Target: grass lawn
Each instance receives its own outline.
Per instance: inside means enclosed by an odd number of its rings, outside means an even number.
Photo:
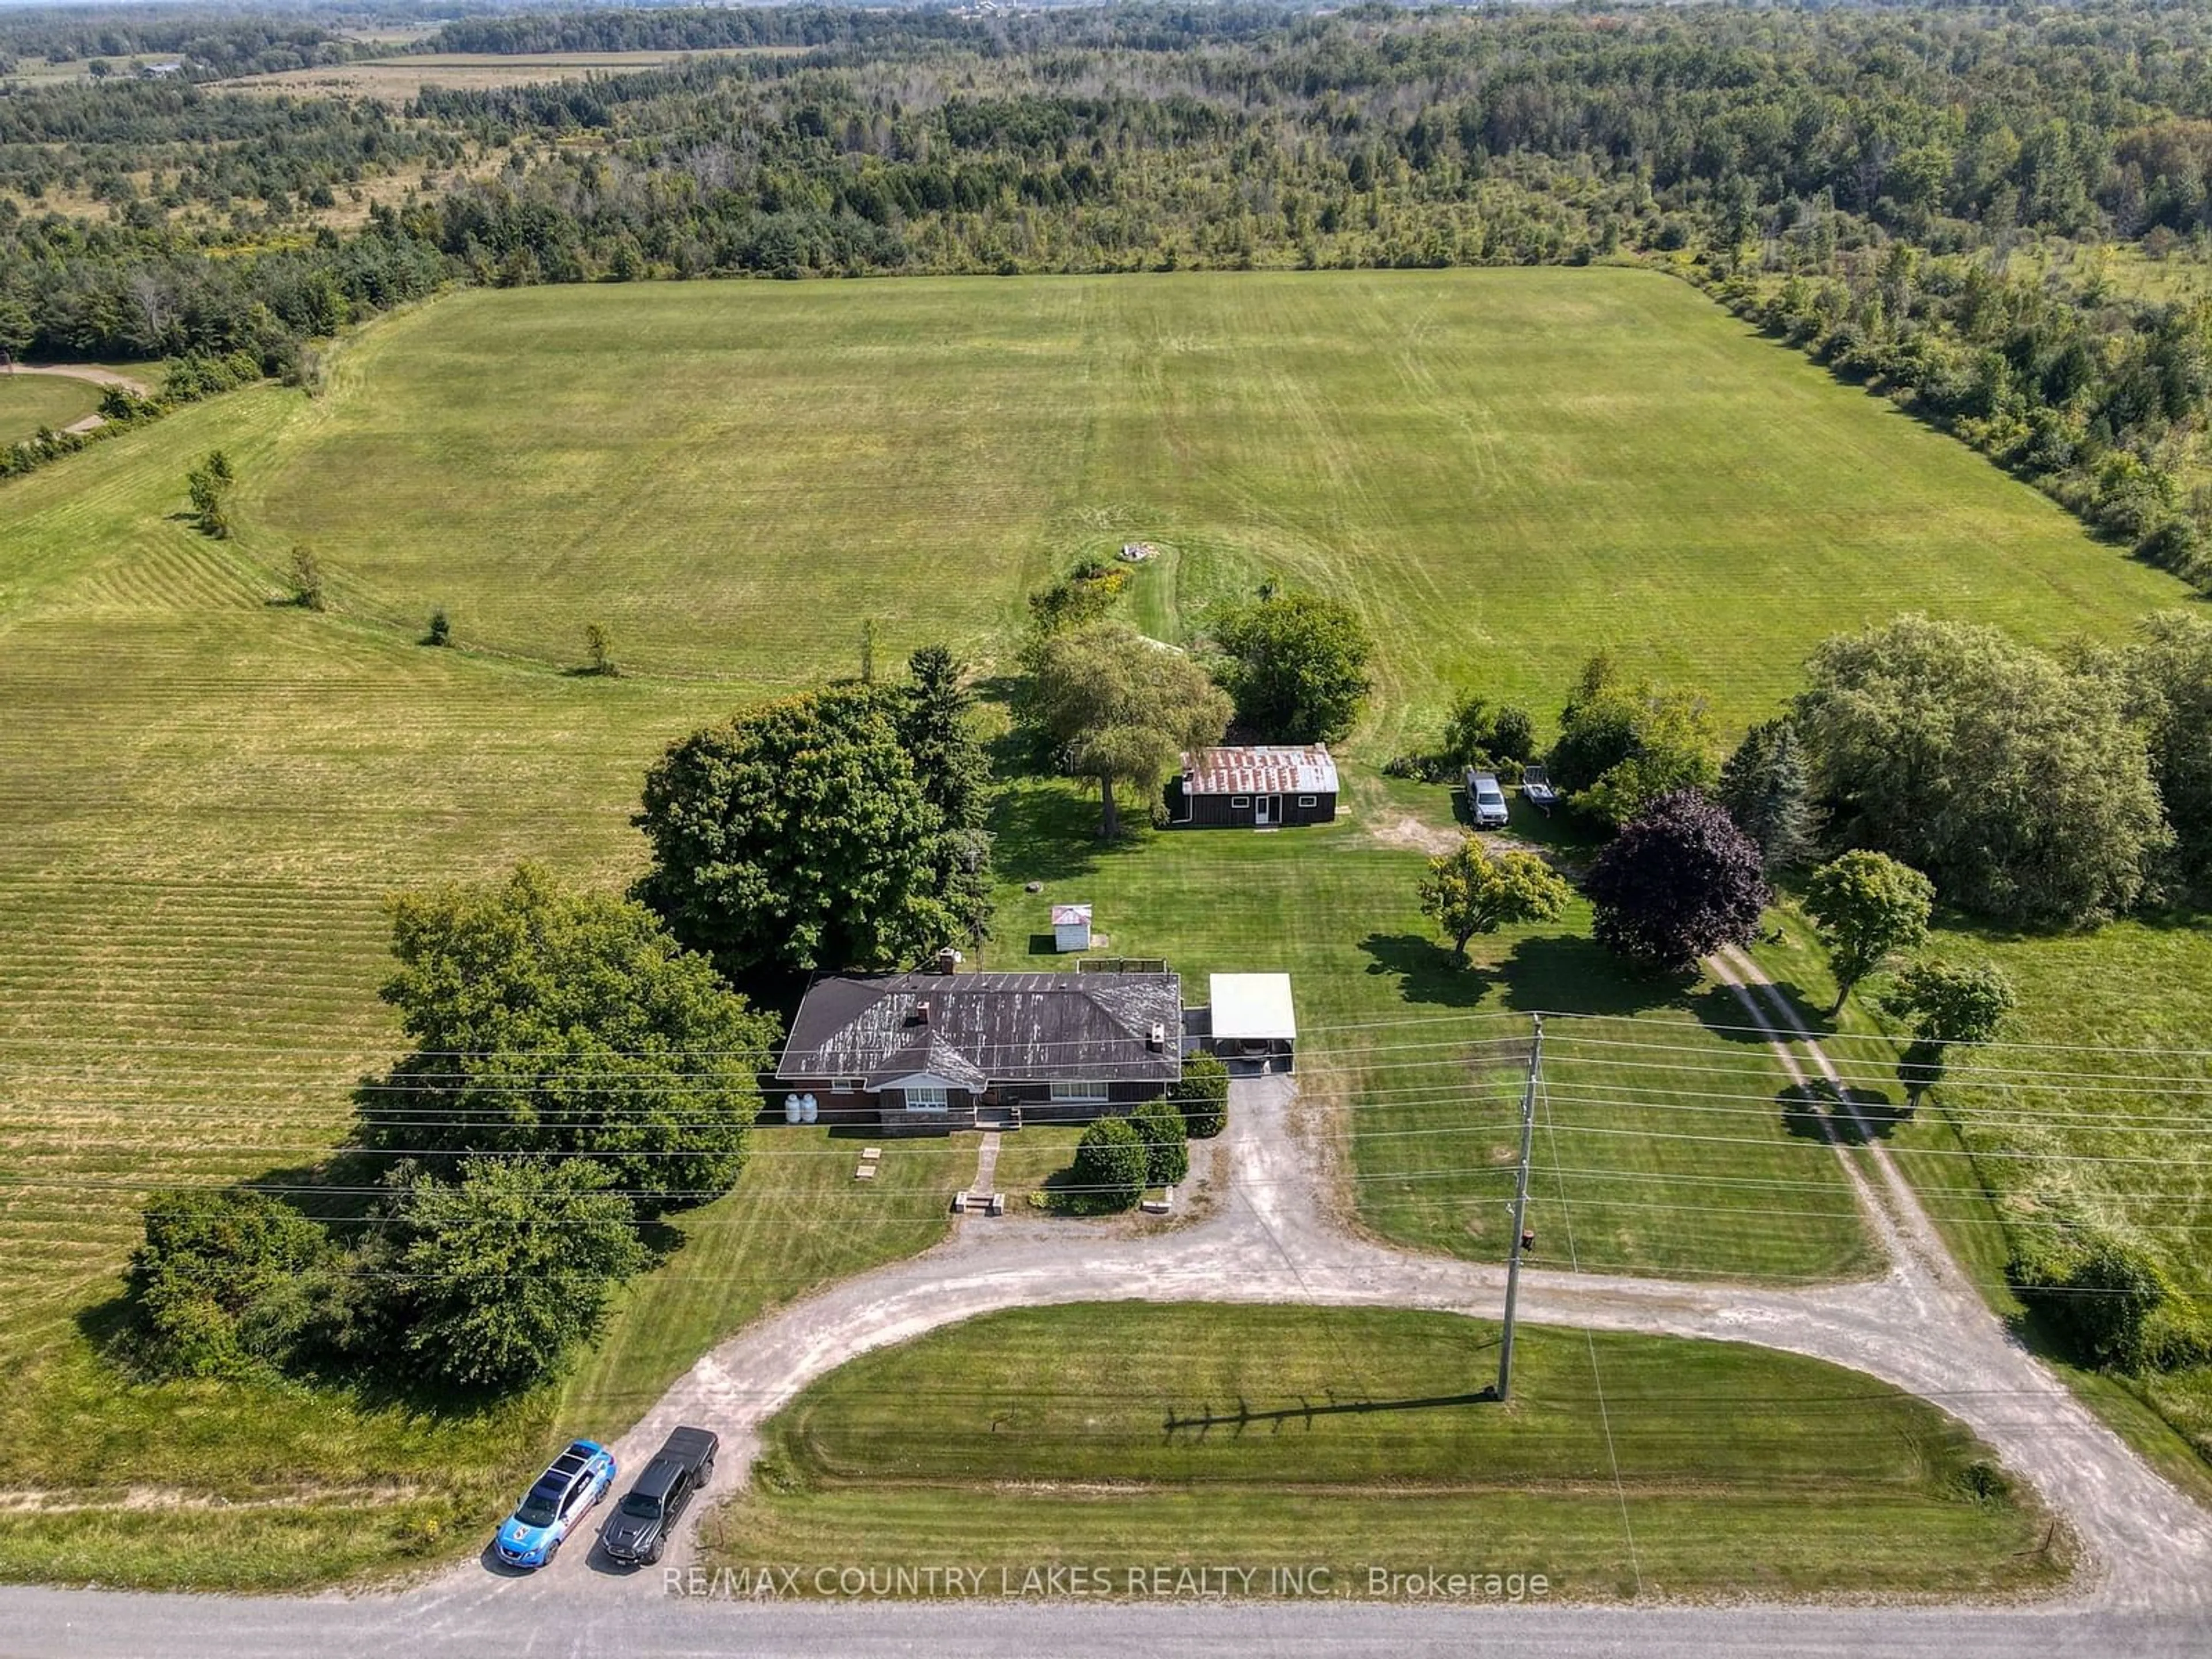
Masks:
[[[1598,269],[567,287],[467,294],[380,324],[343,354],[332,389],[246,483],[241,516],[319,549],[344,604],[413,626],[443,603],[461,637],[550,663],[574,663],[586,622],[607,624],[625,663],[769,684],[853,670],[861,618],[881,618],[889,650],[942,638],[985,656],[1001,651],[1028,590],[1073,558],[1139,538],[1162,546],[1182,624],[1268,573],[1339,594],[1362,610],[1384,645],[1374,740],[1395,747],[1473,682],[1550,713],[1589,650],[1710,689],[1726,722],[1748,720],[1790,688],[1804,651],[1834,629],[1910,608],[1998,623],[2038,640],[2118,629],[2183,587],[2089,541],[2063,512],[1968,451],[1754,334],[1685,285],[1645,271]]]
[[[1001,803],[998,937],[984,953],[986,967],[1059,968],[1046,922],[1053,902],[1091,902],[1109,954],[1165,957],[1184,976],[1186,1001],[1203,1002],[1211,971],[1289,971],[1301,1028],[1301,1092],[1328,1109],[1319,1125],[1344,1153],[1347,1212],[1388,1238],[1471,1257],[1503,1257],[1532,1010],[1585,1016],[1550,1022],[1530,1216],[1546,1264],[1780,1279],[1846,1276],[1875,1265],[1835,1155],[1784,1112],[1784,1077],[1765,1048],[1712,1028],[1742,1019],[1729,994],[1703,981],[1650,982],[1627,973],[1589,939],[1589,911],[1578,904],[1564,921],[1476,940],[1472,966],[1459,966],[1419,912],[1414,890],[1426,856],[1406,836],[1449,823],[1447,793],[1363,774],[1348,777],[1349,813],[1334,825],[1270,833],[1158,831],[1103,849],[1091,838],[1096,804],[1066,783],[1024,785]]]
[[[708,1554],[733,1565],[951,1566],[1013,1575],[1055,1561],[1105,1569],[1118,1584],[1130,1568],[1330,1568],[1338,1593],[1368,1594],[1370,1571],[1543,1574],[1556,1597],[1873,1592],[1899,1596],[2027,1589],[2055,1582],[2064,1556],[2039,1550],[2046,1523],[2026,1496],[1972,1497],[1971,1468],[1987,1455],[1962,1426],[1925,1403],[1826,1364],[1729,1345],[1523,1328],[1510,1407],[1467,1397],[1495,1368],[1496,1328],[1447,1316],[1390,1311],[1109,1304],[1003,1313],[863,1358],[814,1385],[769,1424],[754,1490],[708,1520]]]
[[[1054,1177],[1070,1173],[1082,1131],[1079,1127],[1055,1125],[1036,1125],[1001,1135],[1001,1149],[991,1187],[1006,1194],[1011,1208],[1023,1207],[1029,1194],[1045,1193]]]
[[[59,430],[98,410],[103,388],[89,382],[63,376],[0,374],[0,446],[33,436],[41,427]]]
[[[1911,1118],[1875,1121],[1960,1259],[2002,1316],[2020,1321],[2024,1310],[2007,1283],[2014,1240],[2038,1224],[2038,1198],[2067,1197],[2143,1235],[2159,1249],[2181,1287],[2201,1300],[2212,1297],[2212,1272],[2201,1243],[2212,1224],[2212,1167],[2199,1103],[2212,1089],[2212,1059],[2203,1048],[2212,1025],[2212,938],[2192,919],[2167,916],[2110,925],[2091,933],[2038,938],[1999,934],[1953,922],[1939,928],[1931,949],[1954,958],[1994,960],[2014,979],[2021,1000],[2006,1041],[2056,1045],[1955,1054],[1946,1081]],[[2212,1367],[2138,1378],[2084,1371],[2052,1359],[2081,1394],[2170,1477],[2212,1503]],[[1791,994],[1859,1097],[1879,1109],[1904,1102],[1895,1070],[1899,1050],[1874,1003],[1878,981],[1831,1017],[1835,986],[1811,927],[1791,910],[1784,944],[1755,953]]]

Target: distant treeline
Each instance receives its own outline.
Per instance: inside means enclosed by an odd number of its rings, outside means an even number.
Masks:
[[[2198,300],[2128,299],[2111,283],[2022,268],[2023,242],[2132,243],[2141,262],[2212,247],[2212,11],[2148,0],[2055,8],[1351,9],[1327,15],[1261,7],[1127,6],[963,20],[942,10],[653,9],[462,18],[432,38],[441,49],[500,52],[787,46],[799,52],[691,58],[652,71],[478,91],[425,89],[401,118],[324,98],[252,101],[192,88],[53,88],[0,99],[0,187],[88,189],[112,209],[97,226],[52,213],[0,218],[0,323],[33,349],[79,352],[295,351],[300,339],[447,280],[508,284],[673,276],[1569,263],[1637,254],[1679,270],[1849,376],[1875,382],[2075,505],[2106,532],[2202,579],[2212,508],[2206,428],[2212,315]],[[348,236],[303,229],[298,216],[402,165],[443,170],[466,152],[477,174],[391,199]]]
[[[954,40],[974,38],[974,23],[941,9],[863,9],[810,5],[732,8],[614,9],[571,13],[477,16],[448,22],[425,42],[422,51],[456,53],[527,54],[587,52],[729,50],[733,48],[906,46],[928,40]]]
[[[131,59],[183,63],[193,74],[210,78],[283,70],[347,60],[357,50],[310,16],[295,12],[272,15],[166,7],[101,6],[30,9],[0,14],[0,64],[32,57],[58,61],[105,59],[119,70]]]

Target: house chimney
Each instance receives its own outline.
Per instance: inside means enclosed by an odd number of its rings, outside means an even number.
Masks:
[[[930,1006],[926,1000],[918,1000],[915,1005],[911,1017],[912,1024],[927,1027],[930,1023]]]
[[[935,972],[941,975],[950,975],[957,973],[963,958],[962,953],[956,949],[947,948],[939,951],[935,957]]]
[[[1164,1024],[1160,1022],[1152,1022],[1150,1027],[1147,1041],[1147,1048],[1154,1052],[1163,1052],[1165,1047],[1166,1033]]]

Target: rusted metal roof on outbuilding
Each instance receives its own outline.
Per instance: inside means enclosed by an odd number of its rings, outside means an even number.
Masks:
[[[1326,746],[1256,745],[1242,747],[1218,747],[1183,752],[1183,792],[1188,795],[1337,793],[1339,775]]]

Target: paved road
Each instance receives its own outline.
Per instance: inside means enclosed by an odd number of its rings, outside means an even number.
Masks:
[[[1910,1659],[2199,1659],[2212,1650],[2212,1618],[2108,1613],[1835,1610],[1203,1605],[751,1605],[659,1601],[630,1606],[549,1585],[524,1608],[471,1597],[261,1601],[23,1589],[0,1591],[0,1659],[341,1659],[343,1656],[404,1656],[405,1659],[678,1659],[735,1653],[811,1659],[939,1653],[1036,1659],[1079,1653],[1101,1659],[1313,1659],[1369,1654],[1398,1659],[1563,1659],[1564,1656],[1636,1656],[1638,1659],[1764,1659],[1780,1655],[1859,1655]]]
[[[0,1655],[458,1653],[495,1643],[514,1654],[883,1653],[951,1644],[978,1652],[1200,1654],[1468,1651],[1510,1655],[1873,1652],[1972,1656],[2212,1653],[2212,1520],[2148,1469],[2003,1330],[1958,1272],[1910,1189],[1878,1151],[1844,1158],[1869,1224],[1891,1259],[1881,1279],[1795,1291],[1540,1272],[1523,1274],[1522,1312],[1532,1322],[1749,1342],[1830,1359],[1938,1401],[1980,1435],[2076,1529],[2090,1558],[2077,1593],[2064,1603],[2031,1611],[1639,1610],[1473,1607],[1034,1605],[750,1605],[671,1595],[662,1571],[687,1567],[691,1535],[678,1537],[667,1569],[624,1576],[576,1550],[527,1580],[465,1565],[404,1595],[269,1601],[0,1589]],[[1413,1306],[1495,1316],[1503,1276],[1482,1265],[1402,1254],[1334,1227],[1317,1135],[1306,1133],[1287,1079],[1237,1083],[1226,1152],[1232,1176],[1228,1198],[1201,1222],[1152,1238],[1021,1218],[972,1220],[925,1255],[841,1283],[747,1328],[704,1358],[617,1448],[635,1468],[677,1421],[704,1423],[723,1434],[725,1479],[743,1479],[766,1419],[810,1382],[860,1354],[999,1308],[1117,1298]],[[1765,1022],[1769,1006],[1745,961],[1717,964]],[[1777,1047],[1798,1077],[1827,1063],[1802,1036]]]

